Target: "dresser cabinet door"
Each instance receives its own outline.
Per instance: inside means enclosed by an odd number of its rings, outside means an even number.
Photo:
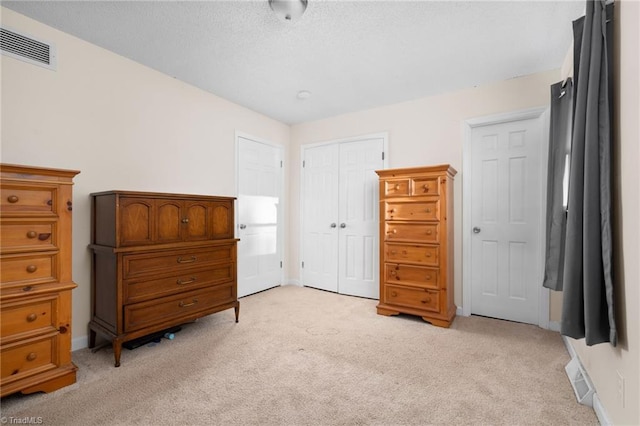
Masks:
[[[197,201],[187,201],[184,205],[184,212],[181,221],[183,228],[183,240],[188,241],[208,240],[210,233],[210,227],[211,227],[209,218],[210,212],[210,203]]]
[[[128,198],[124,197],[120,199],[120,220],[119,224],[120,230],[119,234],[120,240],[120,245],[125,246],[144,245],[153,243],[154,237],[152,232],[155,225],[154,205],[153,200],[141,198]]]
[[[183,218],[184,220],[183,203],[177,200],[164,200],[160,199],[156,201],[156,213],[157,217],[156,234],[155,242],[160,243],[167,243],[178,242],[182,240]]]
[[[233,201],[226,201],[222,202],[216,202],[212,203],[212,239],[222,239],[233,238],[234,234],[233,223],[234,218]]]

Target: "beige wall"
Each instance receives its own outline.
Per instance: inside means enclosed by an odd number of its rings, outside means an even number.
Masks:
[[[329,119],[306,123],[292,126],[290,155],[291,175],[290,190],[291,210],[291,224],[289,245],[294,247],[299,244],[299,186],[301,145],[374,133],[389,132],[389,167],[394,168],[449,163],[458,171],[455,183],[455,284],[454,294],[456,305],[462,307],[462,181],[464,177],[462,173],[463,124],[467,119],[549,105],[549,86],[559,80],[559,69],[546,72],[513,79],[475,88],[348,114]],[[294,281],[299,279],[299,263],[298,252],[292,252],[289,263],[290,267],[289,273]],[[553,322],[559,320],[559,306],[556,296],[552,294],[550,318]]]
[[[235,130],[288,147],[290,127],[251,111],[25,17],[3,7],[1,24],[57,45],[58,71],[53,71],[4,56],[0,58],[2,75],[1,162],[74,169],[82,171],[75,180],[74,193],[73,244],[73,277],[78,287],[73,293],[73,347],[86,346],[87,325],[90,319],[90,254],[86,247],[90,241],[90,192],[114,189],[225,195],[235,196]]]
[[[614,44],[614,141],[613,145],[614,165],[614,277],[617,328],[619,332],[619,345],[615,349],[606,343],[588,348],[582,340],[571,342],[592,381],[610,419],[615,425],[640,425],[640,318],[639,314],[640,300],[640,185],[640,151],[639,147],[640,135],[639,121],[640,113],[640,5],[637,1],[617,0],[614,7]],[[617,371],[624,377],[624,401],[619,398]]]

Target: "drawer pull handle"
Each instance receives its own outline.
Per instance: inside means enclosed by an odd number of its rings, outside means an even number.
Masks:
[[[395,229],[391,229],[393,230],[390,230],[386,233],[392,234],[396,234],[397,232],[397,230]]]
[[[392,255],[395,255],[396,253],[395,249],[394,251],[393,249],[391,252]]]
[[[187,259],[183,259],[182,257],[178,257],[177,259],[177,263],[182,263],[180,264],[187,263],[191,263],[196,261],[198,259],[194,256],[191,256],[191,257]]]
[[[427,235],[431,235],[432,234],[432,230],[427,230],[426,233]]]
[[[428,192],[429,190],[429,188],[427,184],[424,184],[423,187],[425,192]]]
[[[49,199],[46,204],[49,206],[52,206],[53,203],[51,199]]]
[[[179,285],[183,285],[190,284],[196,281],[196,277],[191,277],[190,280],[186,281],[184,281],[180,279],[177,280],[177,284]]]
[[[28,292],[34,289],[33,288],[32,286],[25,286],[22,290],[25,292]]]
[[[38,268],[37,267],[36,265],[28,265],[26,269],[26,270],[28,273],[32,273],[36,272]]]
[[[403,250],[402,254],[405,255],[407,255],[407,251],[405,250]]]
[[[35,238],[38,234],[34,231],[28,231],[26,235],[27,237],[27,238],[31,239]]]
[[[181,307],[181,308],[193,306],[198,303],[198,301],[197,299],[193,299],[191,303],[184,303],[184,301],[182,301],[179,303],[179,307]]]
[[[426,211],[426,213],[431,213],[431,209],[429,208],[427,208]]]
[[[188,218],[184,218],[183,220],[182,218],[182,223],[186,224],[189,223],[189,219]]]
[[[397,296],[397,292],[396,291],[392,291],[391,294],[392,297],[396,297]]]
[[[7,197],[7,200],[8,202],[13,204],[18,202],[19,200],[19,198],[18,197],[14,195],[11,195]]]
[[[389,273],[393,276],[397,275],[396,274],[396,271],[393,270]]]
[[[38,239],[41,241],[45,241],[47,240],[51,237],[51,233],[41,233],[38,235]]]
[[[432,257],[431,256],[431,253],[427,253],[426,256],[428,258]]]
[[[26,356],[26,360],[29,361],[33,361],[37,358],[37,354],[35,352],[31,352]]]
[[[429,297],[428,296],[425,300],[421,300],[421,303],[426,304],[431,302],[431,298]]]
[[[71,201],[67,201],[67,209],[68,211],[72,211],[72,203]]]
[[[393,208],[388,211],[390,213],[394,213],[395,211],[395,209]]]
[[[431,275],[427,275],[426,278],[427,281],[431,280]]]
[[[27,322],[32,322],[36,320],[37,319],[37,315],[34,313],[30,313],[26,318]]]
[[[399,190],[400,189],[400,185],[398,184],[395,185],[395,190]]]

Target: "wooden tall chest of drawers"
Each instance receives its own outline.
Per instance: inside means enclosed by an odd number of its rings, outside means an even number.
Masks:
[[[380,200],[380,301],[377,307],[377,313],[383,315],[395,315],[402,313],[417,315],[436,326],[449,327],[456,313],[453,290],[453,184],[456,171],[448,165],[440,166],[382,170],[377,172],[380,178],[379,186]]]
[[[234,238],[234,198],[208,196],[122,191],[110,191],[92,194],[92,213],[93,289],[92,318],[90,322],[90,347],[95,347],[97,331],[110,338],[113,344],[116,368],[120,365],[122,343],[159,331],[195,320],[200,317],[234,307],[236,323],[239,315],[236,274],[236,245],[238,240]]]
[[[72,279],[72,179],[79,171],[52,169],[4,164],[0,167],[1,180],[0,230],[1,286],[0,290],[1,334],[1,396],[17,392],[30,393],[40,391],[49,392],[74,383],[76,379],[76,367],[71,360],[71,335],[72,291],[76,286]]]

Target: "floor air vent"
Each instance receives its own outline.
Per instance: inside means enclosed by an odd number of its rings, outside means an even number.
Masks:
[[[54,70],[56,69],[56,57],[55,46],[32,37],[28,37],[15,31],[10,30],[6,28],[0,28],[0,49],[3,54],[33,64]]]

